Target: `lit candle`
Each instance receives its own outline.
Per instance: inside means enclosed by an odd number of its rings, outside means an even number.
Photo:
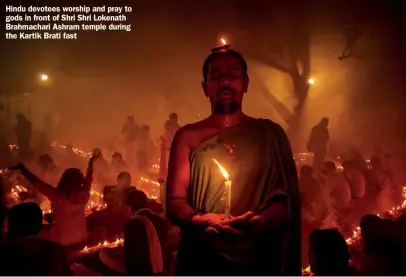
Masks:
[[[211,49],[212,52],[226,51],[227,50],[231,47],[231,44],[227,43],[227,41],[223,38],[221,38],[220,41],[221,41],[221,45],[220,45],[216,47]]]
[[[228,173],[215,158],[213,161],[219,168],[222,174],[225,179],[225,183],[224,183],[227,190],[227,202],[225,212],[225,218],[230,218],[231,200],[231,192],[232,182]]]

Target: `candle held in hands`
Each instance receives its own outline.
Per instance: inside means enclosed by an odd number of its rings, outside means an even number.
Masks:
[[[216,159],[213,159],[213,162],[217,165],[220,170],[222,174],[225,179],[225,182],[224,182],[227,193],[227,203],[225,211],[225,218],[230,218],[231,214],[230,215],[231,203],[231,194],[232,182],[228,173]]]

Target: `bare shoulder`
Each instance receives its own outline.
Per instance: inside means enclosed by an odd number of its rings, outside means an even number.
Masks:
[[[174,139],[174,143],[185,143],[189,142],[194,141],[199,134],[204,129],[207,124],[206,119],[195,123],[188,124],[184,126],[181,127],[176,133]]]

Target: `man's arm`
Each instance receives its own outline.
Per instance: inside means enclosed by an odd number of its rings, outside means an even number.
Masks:
[[[27,169],[24,165],[20,164],[20,169],[21,173],[27,180],[27,181],[31,183],[33,187],[46,197],[51,201],[54,201],[60,199],[63,195],[62,191],[48,184],[41,180]]]
[[[93,174],[94,162],[96,158],[96,155],[93,155],[90,159],[88,163],[88,165],[85,178],[84,179],[83,185],[86,191],[90,191],[91,190],[91,186],[93,181]]]
[[[173,224],[180,226],[187,224],[190,222],[195,212],[187,202],[189,185],[190,185],[190,167],[189,160],[190,150],[187,139],[187,134],[184,128],[181,128],[176,134],[173,140],[170,152],[169,165],[166,192],[167,215]]]

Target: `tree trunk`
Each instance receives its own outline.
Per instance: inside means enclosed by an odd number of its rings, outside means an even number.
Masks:
[[[297,104],[294,108],[293,113],[291,117],[288,121],[288,135],[291,141],[292,147],[294,149],[298,149],[300,146],[300,137],[299,135],[301,130],[300,121],[300,117],[301,119],[307,97],[308,96],[309,86],[307,79],[303,76],[299,76],[297,77],[292,77],[294,86],[294,92],[298,100]]]

